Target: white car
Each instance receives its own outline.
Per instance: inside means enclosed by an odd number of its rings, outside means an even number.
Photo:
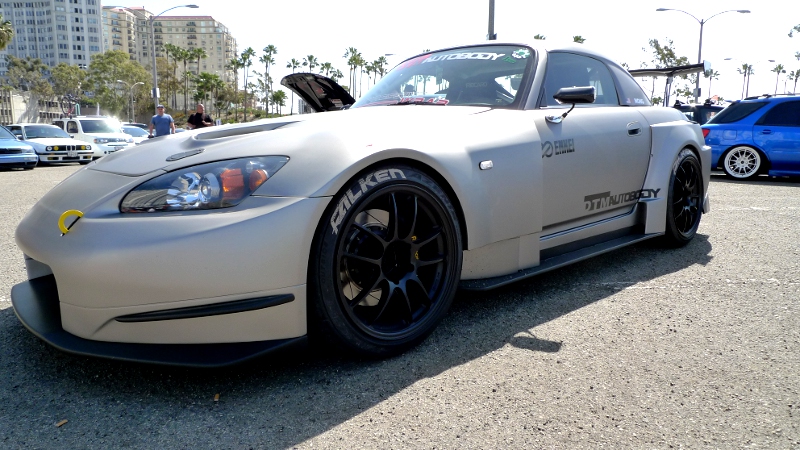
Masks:
[[[97,159],[101,157],[135,145],[132,137],[122,132],[122,125],[118,120],[103,116],[75,116],[77,117],[58,119],[54,120],[53,124],[63,129],[71,136],[77,139],[89,142],[93,145],[94,154],[93,159]]]
[[[138,144],[145,141],[149,138],[149,134],[146,130],[136,126],[122,124],[122,131],[132,137],[135,144]]]
[[[7,125],[7,128],[19,139],[31,145],[37,153],[40,165],[55,162],[78,162],[85,165],[91,162],[93,154],[92,145],[87,142],[71,138],[65,131],[54,125],[29,123]]]

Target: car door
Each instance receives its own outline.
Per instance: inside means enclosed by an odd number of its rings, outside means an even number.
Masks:
[[[775,171],[785,171],[796,172],[800,171],[800,101],[795,100],[778,103],[764,113],[762,117],[757,120],[753,128],[753,138],[756,145],[763,149],[770,161],[771,165],[770,170]]]
[[[599,60],[578,54],[554,52],[548,56],[547,69],[540,111],[535,120],[542,147],[543,213],[543,227],[558,226],[569,228],[629,212],[639,198],[650,157],[650,128],[636,108],[620,106],[614,82],[606,65]],[[559,105],[552,97],[560,87],[594,86],[598,95],[594,104],[578,105],[562,121],[548,120],[547,116],[559,116],[566,112],[569,105]]]

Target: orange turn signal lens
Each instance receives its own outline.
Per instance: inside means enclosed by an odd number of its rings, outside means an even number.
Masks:
[[[268,177],[266,170],[262,169],[258,169],[252,171],[249,178],[249,187],[251,192],[253,192],[260,186],[267,181]]]
[[[244,195],[244,181],[241,169],[226,169],[220,174],[220,178],[222,190],[222,200],[236,200],[240,198]]]

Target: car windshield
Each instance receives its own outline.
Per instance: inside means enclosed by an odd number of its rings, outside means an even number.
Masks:
[[[138,127],[132,126],[123,126],[123,132],[129,135],[136,137],[146,137],[149,135],[148,132]]]
[[[84,133],[120,133],[121,127],[120,122],[109,119],[95,119],[91,120],[85,119],[80,121]]]
[[[30,126],[25,126],[25,134],[27,139],[48,138],[65,138],[69,139],[70,137],[65,131],[59,128],[54,126],[49,126],[34,125]]]
[[[17,140],[17,137],[13,134],[7,129],[1,126],[0,127],[0,139],[8,139]]]
[[[528,47],[496,45],[462,48],[426,54],[407,60],[400,64],[384,77],[365,95],[354,104],[352,108],[368,106],[414,104],[441,105],[478,105],[498,107],[516,106],[519,102],[518,92],[536,54]]]
[[[734,103],[728,106],[718,114],[714,116],[707,122],[708,124],[731,123],[736,122],[745,118],[754,112],[768,104],[765,102],[749,102],[747,103]]]

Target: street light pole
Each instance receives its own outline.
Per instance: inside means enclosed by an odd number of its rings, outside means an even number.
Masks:
[[[156,15],[150,16],[149,21],[151,36],[152,64],[153,87],[152,96],[154,103],[154,109],[156,115],[157,113],[158,98],[159,96],[156,63],[156,52],[155,39],[154,22],[155,18],[160,16],[171,10],[182,7],[191,8],[199,8],[199,6],[192,4],[187,5],[180,5],[169,8]]]
[[[721,14],[729,12],[750,13],[750,10],[728,10],[717,13],[705,19],[699,19],[693,15],[683,10],[667,8],[657,8],[656,12],[667,11],[674,11],[681,12],[688,15],[697,21],[700,25],[698,57],[698,64],[702,62],[702,50],[703,30],[704,24],[714,17]],[[698,103],[700,91],[700,76],[698,72],[697,77],[694,95],[695,99],[695,103]]]
[[[128,122],[130,123],[134,122],[133,105],[134,104],[133,99],[133,89],[138,85],[143,85],[143,82],[137,82],[130,86],[127,82],[119,79],[115,82],[123,84],[129,88],[129,106]]]

